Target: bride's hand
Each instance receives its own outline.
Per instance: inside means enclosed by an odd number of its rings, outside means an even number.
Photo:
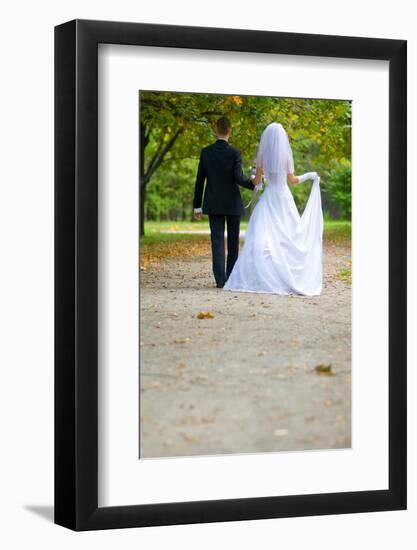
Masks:
[[[307,180],[313,180],[318,177],[318,176],[317,172],[308,172],[300,176],[297,176],[298,182],[298,184],[305,182]]]

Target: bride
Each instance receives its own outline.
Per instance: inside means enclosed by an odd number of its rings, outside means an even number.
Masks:
[[[320,178],[314,171],[295,177],[292,151],[287,134],[280,123],[272,123],[263,131],[256,161],[256,173],[254,181],[256,191],[262,188],[262,175],[266,181],[266,188],[252,214],[247,228],[244,246],[224,287],[225,290],[234,291],[285,294],[296,294],[310,296],[321,294],[322,289],[322,244],[323,222],[320,189]],[[303,213],[300,217],[286,179],[293,185],[299,184],[309,179],[313,180],[311,192]]]

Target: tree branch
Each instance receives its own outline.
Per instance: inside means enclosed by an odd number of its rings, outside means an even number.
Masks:
[[[147,168],[144,172],[146,174],[150,171],[157,160],[159,155],[164,147],[164,143],[166,134],[164,134],[159,143],[156,151],[149,164]]]
[[[144,176],[144,185],[146,185],[149,181],[156,170],[162,162],[166,154],[170,151],[178,137],[179,137],[183,130],[181,126],[172,136],[167,143],[163,146],[159,146],[157,151],[154,156]],[[163,145],[163,140],[161,144]]]

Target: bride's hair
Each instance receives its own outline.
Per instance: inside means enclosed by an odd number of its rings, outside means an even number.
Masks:
[[[261,137],[260,144],[258,150],[256,161],[257,166],[261,167],[264,173],[282,173],[280,172],[290,173],[294,173],[294,167],[293,156],[287,133],[280,123],[274,122],[266,127]]]

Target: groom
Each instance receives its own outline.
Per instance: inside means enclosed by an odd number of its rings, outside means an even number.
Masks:
[[[222,288],[231,273],[238,256],[239,244],[240,218],[244,211],[239,185],[253,190],[254,186],[250,178],[243,175],[241,153],[228,143],[231,132],[231,124],[229,118],[222,117],[217,121],[216,128],[217,138],[216,142],[202,149],[195,183],[194,204],[194,218],[201,221],[203,212],[209,216],[211,235],[213,274],[215,278],[217,288]],[[225,222],[227,226],[227,264],[225,267],[225,245],[224,240]],[[204,202],[202,201],[205,180]]]

